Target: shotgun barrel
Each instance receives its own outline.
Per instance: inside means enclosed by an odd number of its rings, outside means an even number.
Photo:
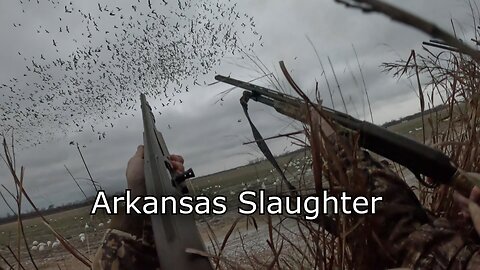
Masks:
[[[196,250],[205,251],[204,244],[197,228],[193,215],[167,214],[161,215],[151,215],[152,226],[157,253],[160,264],[160,269],[173,269],[188,270],[192,269],[209,270],[213,269],[207,257],[187,253],[186,249],[190,248]],[[168,159],[169,151],[161,133],[155,128],[155,119],[152,113],[151,108],[146,100],[145,95],[141,93],[141,105],[144,129],[144,166],[147,195],[158,197],[163,196],[173,196],[179,198],[187,192],[184,181],[186,179],[194,176],[193,171],[190,169],[181,175],[177,175],[173,172],[172,167]]]

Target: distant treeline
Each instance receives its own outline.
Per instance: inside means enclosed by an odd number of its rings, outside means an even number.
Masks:
[[[51,205],[47,208],[40,209],[40,210],[43,215],[47,215],[56,213],[68,210],[74,209],[88,205],[92,201],[88,200],[90,201],[76,202],[67,204],[60,206],[55,207],[54,205]],[[8,213],[6,217],[1,217],[0,220],[0,224],[3,224],[13,222],[17,220],[17,216],[16,214]],[[38,215],[35,211],[31,211],[26,213],[22,213],[22,219],[28,219],[37,217]]]
[[[94,203],[96,197],[91,197],[86,200],[82,201],[69,203],[59,206],[51,205],[47,208],[39,209],[44,216],[62,212],[79,208],[87,206],[92,206]],[[7,216],[0,218],[0,225],[17,221],[17,214],[13,215],[12,213],[8,213]],[[35,218],[39,216],[33,209],[29,212],[23,213],[21,214],[23,220],[28,219]],[[107,197],[110,201],[113,195],[120,195],[123,193],[115,193],[117,194],[110,195]]]
[[[387,128],[401,123],[405,121],[408,121],[421,117],[422,113],[420,112],[413,114],[399,119],[390,121],[383,124],[382,127]],[[447,105],[443,104],[430,109],[424,111],[424,113],[425,115],[443,110],[443,109],[447,108]]]
[[[306,148],[300,148],[290,152],[282,153],[278,155],[274,155],[275,158],[279,158],[290,155],[307,151],[310,151]],[[247,165],[245,165],[245,166],[254,165],[256,164],[268,160],[263,156],[249,161]],[[233,170],[244,166],[241,166],[239,167],[231,169]]]

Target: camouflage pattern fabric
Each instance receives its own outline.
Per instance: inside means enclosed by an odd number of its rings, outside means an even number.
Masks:
[[[148,270],[153,269],[160,269],[154,242],[153,237],[153,232],[151,226],[150,219],[145,219],[143,231],[143,236],[139,239],[135,236],[129,233],[115,229],[108,229],[105,235],[101,245],[95,256],[93,264],[93,269],[111,270],[142,269]]]
[[[480,269],[480,245],[461,235],[458,229],[453,228],[449,221],[443,218],[438,218],[432,222],[425,224],[409,235],[405,243],[406,251],[406,255],[403,262],[403,266],[413,269],[462,269],[471,270]]]

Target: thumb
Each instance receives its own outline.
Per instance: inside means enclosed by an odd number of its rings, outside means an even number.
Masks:
[[[139,145],[137,148],[137,150],[135,154],[134,153],[134,157],[142,158],[143,160],[144,156],[144,147],[143,145]]]
[[[480,234],[480,206],[477,204],[473,202],[470,202],[468,205],[470,213],[471,218],[475,228],[478,234]]]

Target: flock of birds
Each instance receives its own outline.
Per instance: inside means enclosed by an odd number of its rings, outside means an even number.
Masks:
[[[43,242],[33,241],[30,249],[33,251],[43,251],[49,248],[53,249],[59,246],[60,245],[60,241],[57,239],[54,241],[48,241],[45,243]]]
[[[61,240],[57,239],[54,242],[50,241],[43,242],[33,241],[31,245],[30,250],[35,251],[42,251],[50,249],[54,249],[60,246],[60,241]],[[85,233],[80,233],[78,236],[80,241],[83,243],[86,239],[86,237]]]
[[[17,140],[24,146],[34,146],[60,135],[91,130],[100,140],[105,138],[107,129],[113,128],[115,120],[127,115],[138,109],[139,92],[143,92],[159,101],[158,106],[170,106],[183,102],[178,97],[178,93],[187,92],[192,86],[205,84],[200,77],[215,68],[225,55],[237,53],[241,49],[248,50],[262,42],[262,37],[256,32],[253,18],[238,10],[237,4],[229,0],[201,0],[123,1],[114,7],[108,0],[98,3],[80,2],[79,6],[70,1],[50,0],[43,2],[36,0],[19,0],[18,4],[23,14],[12,26],[12,30],[21,32],[29,30],[36,35],[32,40],[39,39],[49,45],[33,56],[18,50],[19,61],[23,61],[24,71],[20,74],[0,83],[0,134],[13,129]],[[46,11],[41,25],[35,25],[28,18],[29,12]]]
[[[42,251],[50,249],[54,249],[60,246],[60,241],[57,237],[53,242],[49,240],[45,242],[40,242],[36,240],[34,240],[30,246],[30,250],[35,251]],[[78,238],[82,243],[86,241],[86,237],[87,237],[86,233],[83,232],[78,235]],[[86,223],[84,227],[86,232],[90,227],[92,226],[87,224],[89,223]],[[104,223],[98,223],[97,228],[101,228],[105,226]],[[110,224],[111,223],[111,219],[108,219],[105,223]],[[95,227],[93,227],[93,230],[96,231]]]

